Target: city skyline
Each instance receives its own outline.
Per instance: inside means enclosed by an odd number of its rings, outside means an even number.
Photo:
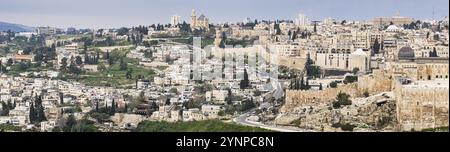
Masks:
[[[448,17],[439,17],[448,12],[447,2],[436,0],[429,2],[413,0],[367,0],[363,1],[349,0],[279,0],[218,1],[208,0],[156,0],[152,1],[132,0],[127,2],[116,0],[77,1],[33,0],[2,0],[0,8],[0,20],[17,24],[0,23],[0,132],[239,132],[449,132],[449,22]],[[210,139],[197,139],[209,144]],[[246,138],[233,137],[235,142]]]
[[[110,0],[108,1],[100,0],[92,2],[87,0],[71,1],[67,1],[44,0],[40,1],[20,0],[4,0],[0,8],[0,21],[10,22],[30,26],[51,26],[63,28],[71,27],[84,28],[106,28],[129,27],[139,25],[149,25],[155,23],[160,23],[164,24],[169,23],[171,15],[180,15],[182,21],[189,22],[189,18],[191,9],[196,9],[199,14],[204,14],[210,19],[212,23],[239,22],[248,17],[252,19],[265,20],[274,20],[279,19],[294,20],[298,13],[302,13],[308,16],[312,20],[321,20],[328,16],[340,20],[369,20],[375,17],[384,16],[393,16],[398,11],[403,16],[407,16],[416,19],[442,19],[448,15],[448,7],[449,1],[443,0],[422,1],[418,0],[368,0],[364,1],[354,0],[344,0],[340,1],[328,0],[315,1],[307,0],[289,0],[275,1],[269,0],[257,1],[255,0],[243,1],[232,0],[224,2],[214,1],[173,0],[165,1],[160,0],[152,1],[134,0],[123,2],[119,0]]]

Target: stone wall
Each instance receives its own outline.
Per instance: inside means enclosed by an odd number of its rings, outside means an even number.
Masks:
[[[397,103],[397,116],[399,124],[399,128],[404,131],[410,131],[412,130],[419,131],[426,128],[434,128],[438,127],[449,126],[449,93],[448,87],[439,87],[419,88],[421,89],[413,88],[408,88],[402,87],[400,83],[396,83],[395,91]],[[446,85],[448,86],[448,82]]]
[[[367,128],[371,128],[371,130],[394,130],[394,125],[396,120],[395,115],[395,101],[389,101],[383,104],[376,104],[376,102],[370,102],[366,104],[357,106],[353,105],[341,108],[342,109],[324,110],[317,110],[310,114],[305,115],[301,117],[301,121],[299,127],[303,128],[307,128],[320,131],[339,131],[333,129],[332,124],[351,124],[356,126],[360,129]]]
[[[386,69],[390,70],[392,72],[393,76],[402,76],[411,78],[413,80],[427,80],[444,79],[448,79],[449,77],[449,67],[448,58],[447,60],[441,59],[437,59],[435,60],[418,60],[414,62],[408,62],[404,61],[400,62],[387,62],[387,67]]]
[[[130,124],[137,125],[142,121],[146,120],[143,116],[135,114],[130,114],[116,113],[115,115],[111,117],[111,120],[116,124],[119,126],[125,126],[123,125]]]
[[[368,75],[360,76],[358,79],[358,91],[363,93],[366,91],[370,94],[378,94],[376,93],[391,91],[392,85],[392,78],[388,71],[382,70],[373,70],[373,73]]]
[[[293,112],[293,109],[296,107],[311,106],[315,106],[320,104],[324,104],[331,103],[336,97],[339,92],[347,93],[348,94],[352,97],[360,96],[361,94],[362,93],[357,90],[357,85],[358,84],[355,83],[351,84],[343,85],[336,87],[338,88],[326,88],[328,89],[318,91],[314,90],[286,90],[286,94],[285,103],[281,109],[280,110],[281,113],[286,113]]]
[[[372,74],[359,77],[358,83],[338,86],[337,88],[328,88],[324,90],[316,91],[286,90],[285,104],[279,109],[280,113],[274,122],[278,124],[287,125],[292,125],[292,122],[300,119],[301,125],[298,127],[311,128],[315,130],[332,131],[327,129],[327,125],[338,122],[352,122],[358,124],[364,124],[384,130],[385,129],[390,130],[409,131],[414,130],[419,131],[426,128],[433,128],[449,126],[449,93],[448,80],[444,75],[442,80],[439,74],[439,79],[422,81],[413,81],[413,84],[403,84],[394,77],[395,74],[388,70],[374,70]],[[394,97],[391,102],[380,106],[376,100],[374,105],[367,105],[364,107],[356,107],[357,111],[355,114],[355,107],[346,112],[344,108],[337,112],[333,109],[325,109],[336,97],[340,91],[349,94],[353,100],[356,97],[360,97],[366,90],[371,95],[379,95],[387,93],[392,93],[389,97]],[[437,76],[433,75],[434,79]]]

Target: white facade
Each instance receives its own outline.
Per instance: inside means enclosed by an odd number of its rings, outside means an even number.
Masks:
[[[370,61],[369,54],[361,49],[357,49],[356,51],[351,54],[350,55],[350,59],[349,70],[352,70],[356,68],[363,72],[371,70],[370,69],[370,64],[369,66]]]
[[[202,113],[209,116],[209,117],[213,116],[217,116],[220,111],[224,110],[225,109],[221,106],[217,105],[202,105],[201,110]]]
[[[297,18],[295,23],[297,24],[295,25],[301,26],[305,26],[309,25],[310,22],[308,17],[304,14],[300,13],[301,14],[298,14]]]
[[[175,15],[171,17],[170,24],[173,26],[175,26],[181,23],[181,16]]]

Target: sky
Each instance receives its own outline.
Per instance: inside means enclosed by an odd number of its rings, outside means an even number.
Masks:
[[[312,20],[321,20],[326,17],[330,17],[340,20],[369,20],[375,17],[383,16],[387,17],[392,16],[399,10],[401,16],[407,16],[416,19],[442,19],[449,14],[449,0],[0,0],[0,21],[22,24],[35,27],[40,26],[48,26],[64,28],[70,27],[83,28],[107,28],[128,27],[140,25],[150,25],[156,23],[169,23],[171,15],[179,15],[188,23],[192,8],[196,8],[197,16],[204,13],[213,23],[236,22],[242,21],[248,17],[252,19],[265,20],[285,19],[294,20],[298,13],[302,13],[308,16]]]

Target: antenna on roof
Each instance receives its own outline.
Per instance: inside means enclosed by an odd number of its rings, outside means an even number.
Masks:
[[[433,5],[432,16],[432,20],[434,20],[435,14],[435,7]]]

